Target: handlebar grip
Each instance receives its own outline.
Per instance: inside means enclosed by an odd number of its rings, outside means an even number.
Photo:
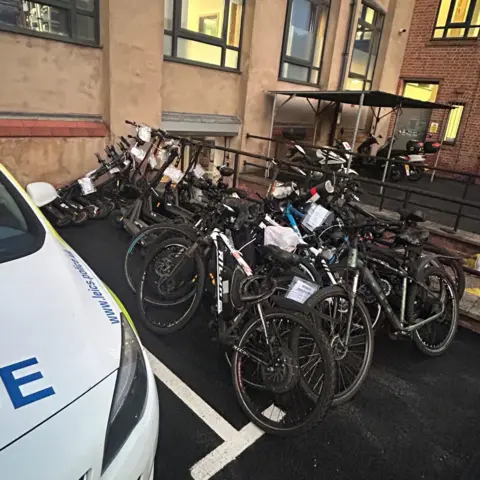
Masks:
[[[126,146],[130,146],[130,144],[127,139],[123,136],[120,136],[121,143],[122,141]]]
[[[133,126],[136,126],[136,123],[132,121],[128,120],[125,120],[125,123]]]

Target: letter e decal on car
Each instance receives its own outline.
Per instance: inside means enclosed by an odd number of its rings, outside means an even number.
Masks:
[[[20,408],[55,394],[53,387],[48,387],[27,395],[23,395],[20,387],[43,378],[43,374],[39,371],[20,377],[15,378],[14,373],[19,370],[38,364],[38,360],[34,357],[0,368],[0,376],[15,409]]]

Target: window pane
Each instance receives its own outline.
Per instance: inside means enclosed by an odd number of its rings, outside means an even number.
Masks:
[[[348,78],[346,88],[346,90],[357,91],[361,91],[362,89],[363,91],[364,81],[360,79]]]
[[[478,1],[477,0],[475,7],[472,18],[471,23],[471,25],[480,25],[480,2]]]
[[[317,70],[313,70],[312,68],[310,75],[310,83],[314,83],[317,84],[318,82],[318,77],[319,71]]]
[[[18,1],[8,5],[1,4],[0,9],[0,22],[25,28],[35,31],[67,36],[69,35],[68,22],[68,11],[34,2],[24,1]]]
[[[320,12],[319,24],[318,26],[316,39],[315,48],[314,60],[313,65],[317,67],[320,67],[325,35],[328,13],[328,9],[322,8]]]
[[[444,30],[442,29],[436,29],[434,33],[434,38],[443,38],[443,36]]]
[[[315,22],[315,13],[317,9],[309,0],[292,0],[291,13],[288,26],[287,47],[285,53],[289,56],[307,61],[311,60],[313,51],[315,36],[313,29]]]
[[[234,68],[237,69],[238,67],[238,52],[233,50],[228,49],[226,50],[225,61],[225,66],[230,68]]]
[[[175,0],[164,0],[164,29],[167,30],[172,30],[173,28],[173,1]]]
[[[468,37],[471,38],[475,38],[479,35],[480,29],[478,28],[470,28],[468,31]]]
[[[362,17],[364,20],[366,22],[373,25],[374,24],[375,12],[373,9],[364,5],[363,8]]]
[[[465,28],[457,28],[455,29],[448,29],[447,32],[446,37],[449,38],[456,38],[463,37],[465,34]]]
[[[181,27],[192,31],[219,38],[222,38],[223,21],[225,4],[225,0],[182,0]]]
[[[452,19],[452,23],[464,23],[466,20],[470,4],[470,0],[455,0],[455,3],[453,11]]]
[[[163,48],[165,57],[166,56],[171,56],[172,54],[172,37],[169,35],[165,34],[164,37],[164,48]]]
[[[178,57],[194,61],[217,65],[221,66],[221,47],[216,46],[196,41],[178,38],[177,43],[177,55]]]
[[[288,79],[305,82],[309,81],[308,80],[308,76],[309,70],[307,67],[303,67],[284,62],[282,68],[282,77]]]
[[[228,23],[227,40],[227,44],[231,46],[239,47],[240,41],[241,22],[242,16],[243,0],[230,0],[229,15]]]
[[[441,4],[438,15],[436,25],[438,27],[444,26],[446,25],[447,17],[449,11],[450,5],[452,0],[441,0]]]
[[[90,41],[95,41],[95,21],[93,17],[86,16],[77,14],[77,38],[80,39]]]
[[[464,106],[462,105],[457,105],[454,109],[450,111],[446,129],[444,141],[449,142],[453,142],[456,140],[458,133],[461,120],[463,114]]]
[[[94,8],[94,0],[76,0],[76,5],[78,9],[87,10],[85,11],[93,12]]]
[[[405,84],[403,96],[414,99],[422,101],[426,101],[435,102],[437,97],[438,89],[439,84],[420,83],[408,82]]]

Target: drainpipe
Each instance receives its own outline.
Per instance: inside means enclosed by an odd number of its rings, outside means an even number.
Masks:
[[[349,17],[347,34],[345,42],[344,50],[342,54],[342,61],[339,81],[338,83],[337,90],[343,90],[343,88],[347,71],[347,64],[349,56],[350,47],[353,31],[355,27],[355,14],[357,7],[358,0],[351,0],[350,3]],[[339,103],[337,103],[334,114],[334,117],[330,134],[330,145],[333,145],[335,138],[335,134],[336,126],[341,108]]]

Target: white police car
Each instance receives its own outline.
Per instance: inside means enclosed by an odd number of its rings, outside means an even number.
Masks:
[[[55,195],[53,187],[38,184],[29,190],[32,199],[20,188],[11,175],[0,164],[0,471],[0,478],[7,480],[85,480],[108,479],[149,480],[153,478],[153,463],[157,444],[159,417],[156,384],[147,359],[124,307],[75,252],[62,241],[34,204],[46,201],[46,196]]]

